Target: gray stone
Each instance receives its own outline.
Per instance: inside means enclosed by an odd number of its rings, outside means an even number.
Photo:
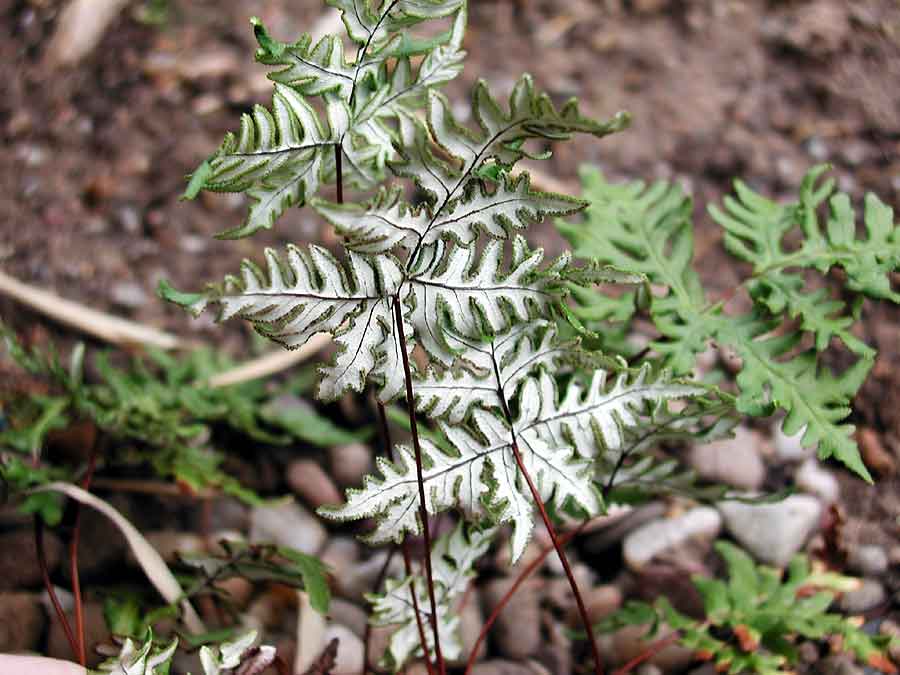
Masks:
[[[20,591],[24,589],[39,586],[42,582],[41,572],[37,560],[34,536],[31,529],[19,529],[0,534],[0,591],[9,590]],[[50,574],[58,567],[63,553],[63,545],[53,533],[45,530],[43,538],[45,558]]]
[[[329,448],[328,452],[330,461],[331,473],[340,485],[346,487],[357,487],[361,485],[363,477],[373,471],[373,456],[371,448],[364,443],[358,442]]]
[[[306,504],[315,509],[324,505],[339,505],[344,501],[339,491],[330,477],[316,461],[305,459],[292,461],[286,470],[286,481],[291,490],[301,498]]]
[[[601,653],[608,656],[613,666],[621,666],[645,652],[654,639],[645,637],[649,630],[649,626],[645,625],[623,627],[610,635],[605,635],[600,643]],[[672,673],[681,671],[694,660],[694,655],[692,650],[673,644],[653,654],[646,662],[659,668],[665,673]],[[668,635],[672,630],[663,623],[659,630],[659,635]]]
[[[330,603],[329,608],[328,615],[334,622],[345,626],[351,629],[359,638],[363,638],[368,619],[366,611],[356,604],[345,600],[341,598],[333,598]]]
[[[738,426],[734,431],[735,437],[693,447],[690,454],[689,462],[701,477],[714,482],[722,483],[746,490],[756,490],[760,488],[765,478],[765,467],[758,450],[761,439],[759,434],[743,426]]]
[[[100,643],[108,642],[109,636],[105,621],[102,605],[98,602],[88,601],[84,603],[85,642],[87,649],[88,668],[95,667],[103,658],[95,652],[95,646]],[[46,656],[68,660],[72,658],[71,648],[59,621],[54,619],[50,624],[47,641]],[[75,625],[74,617],[72,612],[67,612],[68,619],[71,626]]]
[[[868,579],[863,581],[862,585],[858,589],[844,593],[838,600],[838,607],[843,611],[849,614],[860,614],[872,609],[885,601],[886,595],[884,587],[881,583]]]
[[[802,443],[802,439],[805,428],[794,435],[790,436],[786,435],[782,429],[782,424],[783,420],[779,419],[772,426],[772,438],[775,458],[782,462],[799,462],[815,456],[815,446],[804,447]]]
[[[534,671],[526,664],[503,660],[496,660],[486,661],[477,664],[472,668],[471,675],[535,675]]]
[[[333,639],[337,638],[339,642],[337,657],[335,665],[331,672],[335,675],[357,675],[363,670],[364,654],[364,646],[362,640],[354,634],[352,630],[340,624],[331,624],[325,629],[324,643],[328,643]]]
[[[723,516],[726,528],[757,560],[779,567],[787,565],[790,560],[804,545],[809,536],[818,528],[822,506],[815,497],[804,495],[792,495],[777,503],[748,504],[734,501],[722,502],[717,505]]]
[[[795,475],[795,481],[798,487],[805,492],[817,497],[826,505],[836,503],[840,496],[840,486],[835,476],[821,465],[817,459],[809,458],[800,466]]]
[[[677,548],[690,540],[698,539],[709,542],[718,535],[721,529],[722,519],[715,509],[708,507],[698,507],[673,518],[657,520],[646,524],[628,534],[624,541],[623,554],[626,564],[637,572],[658,555]]]
[[[505,657],[513,659],[524,659],[536,653],[541,640],[540,603],[540,595],[541,579],[529,578],[519,588],[506,605],[493,626],[492,634],[498,649]],[[515,578],[505,577],[491,582],[485,586],[483,596],[485,614],[489,614],[515,582]]]
[[[286,546],[307,554],[315,554],[321,549],[327,537],[327,532],[317,518],[295,502],[291,501],[272,505],[255,506],[251,511],[250,538],[251,543],[265,543],[270,542],[280,546]]]
[[[871,545],[863,545],[851,548],[849,553],[847,562],[850,569],[865,576],[875,577],[885,573],[888,568],[888,555],[882,547]]]
[[[125,281],[114,283],[110,290],[110,298],[113,303],[126,308],[138,308],[147,303],[148,295],[141,285],[133,282]]]
[[[27,593],[0,593],[0,653],[12,653],[37,650],[47,621],[40,599],[39,595]]]
[[[845,655],[833,655],[821,661],[812,668],[812,672],[818,675],[864,675],[865,671],[856,665],[851,658]]]
[[[623,595],[620,589],[616,585],[609,584],[595,587],[590,589],[583,597],[588,616],[592,624],[597,623],[615,612],[621,607],[623,600]]]

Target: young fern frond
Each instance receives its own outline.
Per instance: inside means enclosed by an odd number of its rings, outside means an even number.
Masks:
[[[460,521],[453,531],[441,537],[434,543],[431,553],[433,576],[436,587],[439,632],[444,653],[449,659],[458,659],[462,654],[462,645],[459,634],[460,618],[455,605],[465,592],[474,574],[474,564],[488,549],[496,533],[496,528],[487,526],[473,526]],[[412,591],[416,593],[423,625],[430,621],[430,613],[422,609],[428,606],[426,582],[421,570],[400,579],[388,579],[384,592],[367,594],[367,599],[372,605],[372,624],[378,626],[396,626],[381,664],[396,673],[410,658],[423,655],[411,595]],[[426,634],[428,651],[433,651],[433,639]]]
[[[428,92],[454,78],[461,70],[464,53],[461,49],[466,20],[465,1],[389,0],[375,10],[369,1],[333,2],[343,12],[345,27],[359,45],[354,61],[348,61],[340,36],[328,35],[314,44],[310,35],[304,33],[293,45],[274,41],[257,18],[251,21],[260,46],[255,56],[262,64],[284,67],[269,76],[276,83],[271,112],[260,106],[242,118],[240,135],[228,134],[217,152],[196,171],[186,195],[193,198],[201,189],[247,193],[252,203],[245,224],[220,234],[224,238],[246,237],[263,228],[271,228],[283,212],[293,206],[303,206],[324,184],[334,182],[337,176],[336,149],[344,158],[342,181],[365,190],[383,180],[387,161],[396,158],[397,115],[415,115],[425,102]],[[431,40],[410,39],[407,30],[422,21],[453,16],[452,30]],[[328,122],[322,123],[305,98],[320,97]],[[425,55],[415,73],[409,57]]]
[[[863,477],[870,478],[852,437],[854,426],[841,423],[850,412],[849,404],[872,365],[873,350],[848,331],[853,322],[844,303],[822,289],[807,291],[803,270],[826,272],[835,265],[844,268],[849,289],[871,297],[900,301],[900,295],[891,288],[890,273],[900,268],[900,239],[891,210],[871,194],[866,199],[865,218],[866,238],[858,239],[848,196],[834,192],[831,181],[817,187],[817,181],[828,167],[815,167],[805,177],[798,202],[782,206],[761,197],[737,182],[738,200],[727,198],[724,211],[711,207],[712,216],[726,229],[726,248],[754,266],[753,276],[743,282],[755,304],[750,313],[734,316],[708,301],[691,266],[692,254],[690,204],[678,189],[661,183],[645,190],[644,185],[610,186],[596,170],[584,171],[586,196],[592,203],[585,224],[558,223],[561,231],[574,243],[577,254],[645,274],[651,282],[669,286],[668,295],[650,298],[649,313],[662,337],[650,345],[677,373],[692,369],[696,355],[712,341],[732,348],[744,361],[737,382],[740,392],[736,402],[740,413],[768,416],[778,408],[785,410],[784,432],[792,435],[804,429],[803,444],[817,445],[820,458],[835,457]],[[861,358],[842,375],[832,374],[818,356],[835,337]],[[595,304],[583,290],[578,297],[586,299],[586,316],[629,320],[637,309],[632,297],[614,308],[607,302]],[[798,229],[805,238],[797,249],[785,249],[784,238]],[[828,201],[831,214],[824,228],[819,224],[817,208]],[[813,338],[814,349],[801,350],[806,334]],[[799,318],[796,328],[783,322],[788,318]]]

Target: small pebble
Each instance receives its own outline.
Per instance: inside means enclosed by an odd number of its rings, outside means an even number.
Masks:
[[[110,298],[113,303],[125,308],[137,308],[143,306],[148,301],[148,296],[141,285],[133,282],[119,282],[114,284],[110,289]]]
[[[724,519],[726,530],[759,561],[779,567],[787,565],[795,554],[802,549],[807,539],[818,528],[822,507],[817,498],[806,495],[791,495],[783,500],[773,503],[749,504],[734,501],[722,502],[717,505]]]
[[[863,461],[869,469],[882,476],[890,476],[896,472],[896,462],[893,457],[885,448],[879,435],[874,430],[867,428],[860,428],[857,433],[857,437]]]
[[[371,447],[363,443],[353,443],[345,445],[332,447],[328,450],[330,462],[331,472],[337,482],[343,487],[357,487],[361,485],[363,477],[373,471],[373,459]]]
[[[885,600],[886,596],[884,588],[882,584],[876,581],[870,579],[866,579],[860,588],[844,593],[838,600],[838,605],[841,610],[849,614],[859,614],[867,611],[881,604]]]
[[[363,608],[356,604],[340,598],[332,598],[329,606],[328,615],[334,622],[345,626],[351,629],[358,637],[363,638],[368,619],[367,613]]]
[[[775,458],[782,462],[799,462],[811,457],[815,457],[815,447],[804,447],[802,444],[802,438],[805,431],[805,427],[794,435],[790,436],[786,435],[782,428],[782,420],[778,420],[772,426],[772,438]]]
[[[847,562],[851,570],[867,577],[877,577],[886,572],[888,568],[888,555],[882,547],[871,545],[862,545],[851,549],[849,553]]]
[[[714,482],[722,483],[746,490],[756,490],[760,488],[765,478],[765,467],[757,449],[761,440],[760,435],[744,426],[739,426],[734,431],[734,437],[696,446],[691,450],[689,462],[701,477]]]
[[[592,624],[600,621],[611,615],[621,607],[623,602],[623,596],[621,590],[615,585],[608,584],[595,587],[590,589],[583,597],[588,615]]]
[[[330,672],[334,675],[357,675],[363,670],[364,654],[364,646],[362,640],[354,634],[352,630],[340,624],[331,624],[326,628],[324,642],[328,643],[336,637],[339,641],[339,645],[336,663]]]
[[[26,593],[0,593],[0,653],[13,653],[37,650],[47,622],[39,595]]]
[[[339,505],[344,501],[339,491],[328,474],[317,462],[307,459],[299,459],[291,462],[287,468],[285,480],[292,491],[300,497],[306,504],[315,509],[324,505]]]
[[[626,564],[634,570],[638,571],[655,557],[664,552],[678,547],[691,539],[710,541],[718,535],[721,529],[722,518],[715,509],[708,507],[697,507],[682,515],[673,518],[657,520],[646,524],[629,534],[625,539],[623,547],[623,554]]]
[[[525,581],[511,598],[493,626],[492,636],[498,649],[505,657],[513,659],[524,659],[534,654],[541,643],[540,594],[541,580],[533,577]],[[489,613],[500,601],[515,581],[514,577],[504,577],[490,582],[484,588],[483,597],[485,614]]]
[[[317,553],[322,547],[327,537],[327,532],[317,518],[295,502],[291,501],[270,505],[254,506],[251,512],[250,539],[251,543],[274,543],[281,546],[286,546],[310,555]]]
[[[472,669],[471,675],[535,675],[535,671],[526,664],[513,661],[500,660],[484,661],[475,665]]]
[[[834,475],[823,467],[817,459],[809,458],[800,466],[795,475],[795,482],[800,489],[819,498],[826,505],[836,503],[840,495],[840,486]]]
[[[851,658],[845,655],[840,654],[830,656],[820,662],[816,667],[814,672],[818,675],[865,675],[865,670],[856,665]]]

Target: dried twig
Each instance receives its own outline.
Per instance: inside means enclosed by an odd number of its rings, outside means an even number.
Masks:
[[[100,312],[84,305],[60,297],[52,293],[26,284],[0,271],[0,292],[55,320],[110,343],[122,346],[145,345],[167,350],[175,348],[183,344],[178,337],[141,324]]]

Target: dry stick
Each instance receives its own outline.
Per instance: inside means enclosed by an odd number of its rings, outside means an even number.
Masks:
[[[80,531],[81,507],[80,503],[76,502],[72,537],[70,541],[70,571],[72,582],[76,628],[75,628],[78,646],[78,661],[81,666],[85,668],[87,663],[84,625],[84,617],[80,578],[78,570],[78,549],[80,538]],[[86,473],[81,482],[83,490],[88,490],[95,469],[100,441],[96,440],[93,445]]]
[[[420,516],[426,553],[424,557],[425,562],[426,576],[431,612],[430,622],[433,630],[435,654],[439,675],[445,675],[446,669],[440,645],[437,617],[437,604],[435,596],[431,559],[431,539],[429,528],[422,468],[421,449],[418,434],[414,400],[412,388],[412,378],[403,326],[403,320],[399,298],[395,296],[394,301],[395,322],[397,329],[397,336],[403,363],[410,424],[415,456],[420,506]]]
[[[467,661],[464,675],[469,675],[477,659],[477,654],[489,631],[505,607],[515,594],[519,588],[533,573],[539,567],[554,548],[552,544],[543,549],[539,555],[522,570],[511,587],[507,591],[493,609],[481,630]],[[587,521],[580,525],[577,529],[563,535],[559,541],[561,545],[565,545],[581,531]]]
[[[603,671],[602,663],[596,639],[577,583],[572,572],[570,564],[544,506],[543,502],[524,464],[517,442],[515,432],[513,428],[513,419],[505,395],[501,386],[498,391],[506,421],[510,425],[511,445],[518,467],[527,483],[539,512],[563,567],[573,593],[583,625],[590,643],[597,675],[602,675]],[[493,366],[498,383],[502,382],[496,361]]]
[[[34,514],[34,535],[37,560],[45,587],[55,612],[64,632],[73,654],[73,658],[78,658],[78,646],[67,617],[60,603],[50,579],[43,544],[43,521],[40,515]]]

